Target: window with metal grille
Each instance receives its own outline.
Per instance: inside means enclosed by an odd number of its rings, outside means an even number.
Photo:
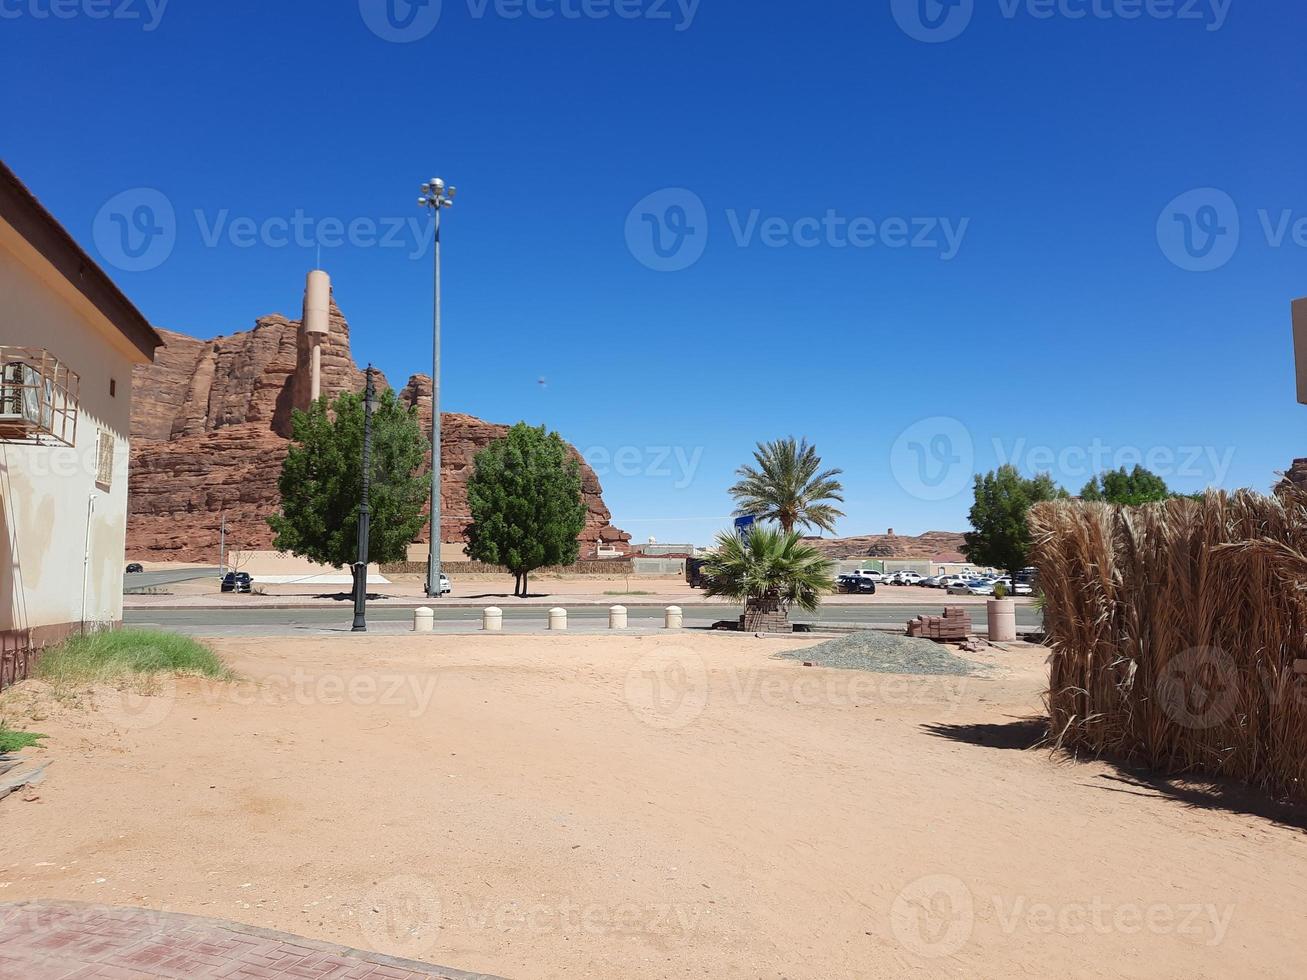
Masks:
[[[114,463],[115,435],[102,429],[98,434],[97,451],[97,467],[96,484],[103,490],[109,490],[112,486]]]

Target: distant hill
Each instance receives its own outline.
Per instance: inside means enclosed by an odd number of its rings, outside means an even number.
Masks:
[[[964,560],[961,549],[965,539],[962,532],[930,531],[918,536],[900,536],[891,531],[885,534],[834,538],[807,537],[804,542],[819,548],[826,556],[833,558],[869,557],[874,558],[905,558],[956,561]]]

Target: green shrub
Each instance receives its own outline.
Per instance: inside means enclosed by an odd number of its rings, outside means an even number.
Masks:
[[[46,736],[42,734],[15,730],[8,728],[4,721],[0,719],[0,754],[15,752],[35,745]]]
[[[181,635],[147,630],[127,629],[78,635],[46,651],[38,662],[34,676],[55,685],[111,682],[128,676],[166,673],[230,679],[233,675],[213,650],[192,639]]]

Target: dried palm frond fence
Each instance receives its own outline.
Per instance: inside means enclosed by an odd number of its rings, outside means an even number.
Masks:
[[[1239,780],[1276,795],[1307,799],[1307,628],[1307,492],[1293,487],[1272,498],[1245,491],[1129,508],[1070,502],[1041,503],[1030,511],[1034,561],[1045,598],[1044,621],[1052,651],[1049,702],[1052,738],[1066,748],[1143,764],[1169,775],[1208,774]]]

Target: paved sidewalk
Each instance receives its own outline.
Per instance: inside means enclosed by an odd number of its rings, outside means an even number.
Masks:
[[[99,978],[119,980],[142,978],[227,978],[253,980],[320,978],[324,980],[404,980],[419,978],[451,980],[491,980],[495,978],[343,947],[220,920],[180,914],[70,902],[0,903],[0,979],[53,980],[60,978]]]

